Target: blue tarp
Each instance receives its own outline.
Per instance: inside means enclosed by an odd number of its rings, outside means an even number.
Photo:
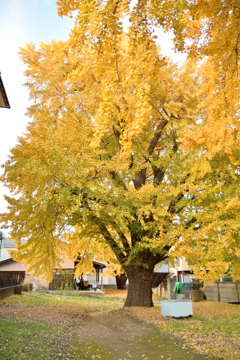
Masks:
[[[180,292],[180,291],[186,283],[184,282],[176,282],[173,290],[174,293],[179,294]]]

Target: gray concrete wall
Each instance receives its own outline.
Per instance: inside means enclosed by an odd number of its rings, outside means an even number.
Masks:
[[[0,301],[3,300],[8,297],[14,294],[18,294],[21,295],[22,289],[22,285],[16,285],[14,286],[3,288],[0,289]]]

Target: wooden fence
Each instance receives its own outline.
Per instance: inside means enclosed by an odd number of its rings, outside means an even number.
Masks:
[[[3,288],[18,285],[22,283],[25,277],[25,271],[0,271],[0,288]]]
[[[211,286],[207,286],[204,291],[204,292],[208,301],[215,301],[229,303],[240,303],[240,282],[217,282]]]

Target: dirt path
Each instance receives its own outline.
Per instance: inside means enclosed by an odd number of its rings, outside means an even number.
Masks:
[[[79,359],[87,359],[98,358],[106,360],[121,360],[134,359],[153,360],[166,359],[177,360],[184,359],[201,360],[206,359],[201,355],[195,354],[192,350],[180,347],[180,342],[168,336],[163,336],[154,328],[139,322],[129,317],[123,309],[118,310],[106,311],[99,313],[94,313],[86,318],[84,324],[78,329],[76,333],[83,347],[78,353]]]
[[[78,306],[71,305],[43,303],[39,306],[35,305],[28,307],[21,303],[17,303],[10,306],[0,307],[0,317],[17,320],[18,321],[54,324],[56,326],[61,326],[64,330],[64,335],[61,341],[58,345],[59,349],[63,352],[67,345],[73,348],[77,347],[76,353],[66,358],[76,360],[92,359],[113,360],[141,359],[144,360],[179,360],[183,359],[198,360],[207,359],[201,355],[195,353],[182,342],[172,337],[160,334],[158,330],[151,325],[146,324],[139,320],[132,317],[131,312],[123,308],[111,310],[90,311],[81,311]],[[53,357],[57,359],[66,360],[65,357]]]

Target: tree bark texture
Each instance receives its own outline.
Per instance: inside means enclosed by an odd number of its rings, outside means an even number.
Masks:
[[[125,273],[123,274],[122,274],[115,276],[117,285],[118,290],[119,289],[125,289],[126,287],[126,285],[127,277]]]
[[[135,306],[146,307],[150,307],[154,306],[152,298],[152,278],[155,264],[159,262],[159,256],[155,256],[148,250],[139,253],[134,260],[131,261],[130,264],[125,267],[124,268],[127,274],[129,282],[128,293],[124,306],[126,307]]]

